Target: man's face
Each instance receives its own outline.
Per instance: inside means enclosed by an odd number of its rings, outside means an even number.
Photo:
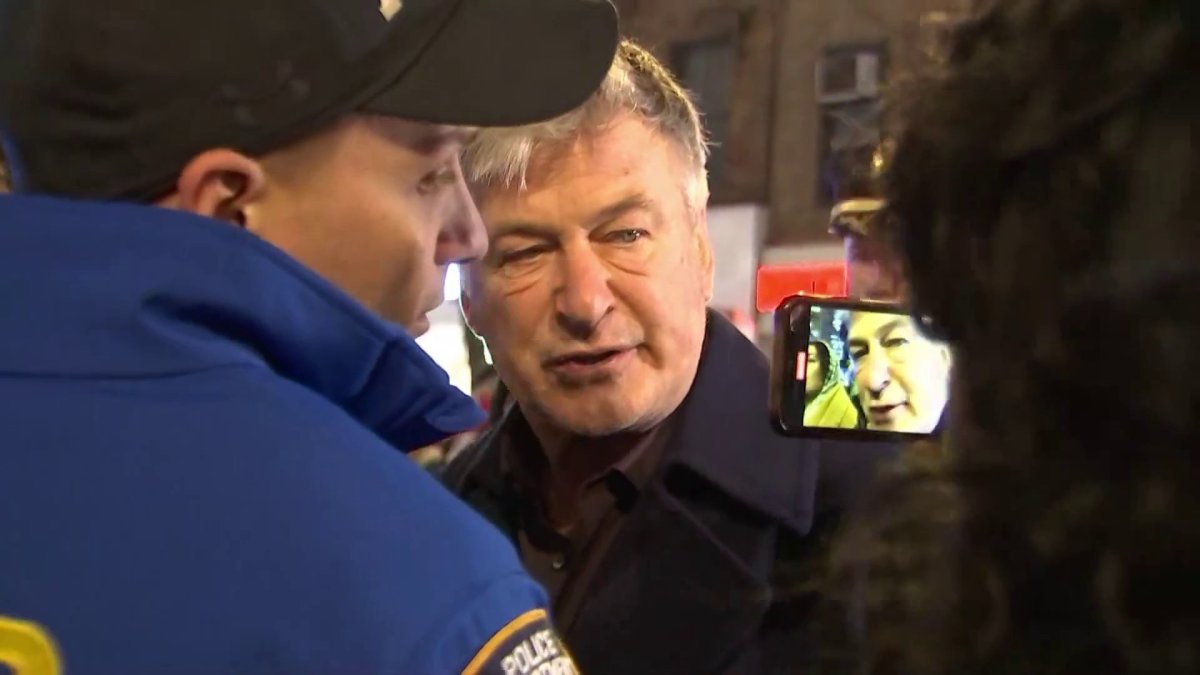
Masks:
[[[927,433],[933,430],[941,418],[948,396],[948,378],[951,362],[949,350],[945,346],[929,341],[920,334],[909,317],[890,314],[857,312],[852,315],[848,343],[853,362],[860,401],[866,413],[868,428],[889,431]]]
[[[381,117],[354,117],[326,133],[264,158],[268,184],[264,198],[247,210],[246,227],[287,252],[386,319],[418,335],[429,329],[426,314],[441,303],[446,265],[483,255],[487,238],[462,177],[459,156],[467,130]]]
[[[631,116],[621,116],[603,131],[536,152],[524,190],[494,188],[481,195],[480,204],[492,248],[487,256],[470,268],[463,301],[470,323],[487,342],[499,374],[527,415],[568,433],[595,436],[652,427],[674,411],[689,390],[696,371],[706,325],[705,311],[712,284],[711,255],[702,213],[689,208],[684,195],[685,181],[690,178],[674,145]]]

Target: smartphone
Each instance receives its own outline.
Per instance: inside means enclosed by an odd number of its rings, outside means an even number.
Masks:
[[[952,358],[948,345],[926,338],[921,324],[900,304],[799,295],[784,299],[775,312],[770,407],[774,425],[788,436],[874,440],[911,440],[939,435],[943,426],[948,398]]]

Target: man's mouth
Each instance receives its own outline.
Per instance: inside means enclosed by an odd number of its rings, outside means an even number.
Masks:
[[[442,298],[442,294],[438,293],[438,303],[429,305],[421,311],[414,323],[422,334],[429,330],[432,322],[429,316],[439,309],[443,303]]]
[[[904,403],[890,405],[880,405],[870,406],[868,410],[868,415],[872,423],[876,426],[888,426],[894,423],[896,415],[904,405]]]
[[[619,365],[629,355],[633,353],[633,348],[625,347],[615,347],[592,350],[570,352],[552,358],[545,361],[545,366],[550,370],[566,374],[584,374],[604,370]]]

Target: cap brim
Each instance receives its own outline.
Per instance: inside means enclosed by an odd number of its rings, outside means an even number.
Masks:
[[[361,107],[367,112],[435,123],[474,126],[516,126],[550,119],[578,107],[596,90],[610,68],[619,41],[617,13],[608,0],[459,0],[457,7],[422,52],[393,83]],[[403,21],[403,9],[396,20]]]

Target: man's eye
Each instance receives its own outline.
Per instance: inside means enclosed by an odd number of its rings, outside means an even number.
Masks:
[[[456,175],[453,169],[449,167],[446,167],[429,173],[422,177],[418,185],[418,191],[423,194],[431,194],[438,191],[442,188],[453,183],[456,179]]]
[[[891,349],[906,346],[909,342],[908,338],[898,337],[894,337],[886,340],[882,343],[884,347]]]
[[[533,246],[508,252],[500,252],[498,256],[498,261],[501,266],[529,261],[546,251],[546,247],[542,246]]]
[[[624,229],[608,233],[604,238],[606,242],[626,245],[635,243],[643,238],[647,234],[645,230],[635,229]]]
[[[850,354],[851,358],[856,362],[860,360],[867,354],[867,350],[859,348],[860,349],[851,349]]]

